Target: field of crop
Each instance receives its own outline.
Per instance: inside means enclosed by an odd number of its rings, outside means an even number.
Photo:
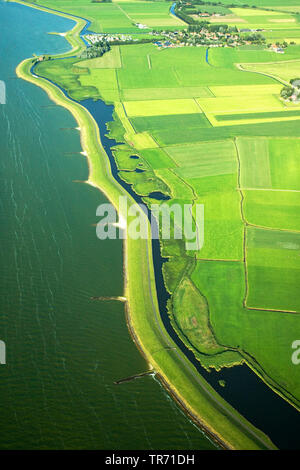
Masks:
[[[276,217],[276,212],[280,211],[278,191],[271,211],[266,215],[268,208],[264,196],[267,189],[273,194],[278,187],[276,182],[281,174],[282,188],[286,190],[292,188],[297,174],[298,153],[294,151],[294,160],[279,156],[287,155],[288,147],[297,148],[297,142],[288,139],[268,138],[263,136],[295,135],[296,127],[295,121],[285,124],[282,119],[289,111],[278,98],[282,85],[271,78],[254,74],[249,75],[234,68],[232,58],[229,68],[225,63],[216,71],[205,62],[202,50],[189,49],[182,65],[193,65],[193,73],[181,66],[182,50],[164,51],[164,62],[174,64],[165,73],[158,52],[149,50],[149,46],[140,46],[139,63],[147,68],[145,56],[151,54],[152,69],[162,70],[164,84],[171,107],[177,90],[191,90],[204,114],[220,113],[225,116],[234,111],[244,121],[254,114],[251,120],[271,120],[267,123],[233,127],[231,134],[225,121],[221,127],[213,127],[198,114],[165,115],[147,116],[148,110],[142,116],[130,118],[136,132],[150,132],[165,152],[163,158],[161,153],[157,165],[152,163],[155,174],[171,187],[172,201],[192,201],[205,204],[205,244],[197,256],[197,266],[206,260],[213,267],[224,260],[225,266],[237,266],[241,275],[238,282],[243,294],[230,304],[224,297],[219,283],[219,301],[234,311],[238,304],[236,315],[225,329],[231,329],[235,322],[240,322],[238,313],[247,311],[243,305],[246,293],[246,283],[243,260],[246,255],[248,291],[247,304],[249,313],[246,331],[250,337],[252,327],[254,333],[257,317],[252,308],[257,308],[263,325],[264,309],[275,310],[297,310],[291,300],[284,309],[286,286],[274,296],[270,306],[266,307],[284,266],[278,267],[278,275],[268,281],[269,296],[261,303],[264,290],[261,275],[272,272],[273,266],[266,267],[264,272],[253,264],[253,255],[243,241],[243,216],[250,223],[258,226],[282,229],[286,232],[299,228],[299,216],[292,218],[298,207],[297,193],[285,193],[285,202],[280,207],[289,208],[289,215],[282,212],[280,217]],[[265,378],[271,383],[273,378],[279,388],[289,381],[284,372],[284,359],[279,372],[275,373],[268,358],[269,350],[260,347],[260,354],[254,354],[257,339],[249,337],[247,351],[259,360],[259,365],[267,372]],[[196,333],[200,321],[184,315],[178,308],[173,312],[177,322],[177,328],[181,329],[192,347],[201,352]],[[120,80],[124,98],[130,96],[130,102],[125,99],[126,104],[135,102],[139,108],[140,98],[146,96],[147,88],[132,88],[132,94],[127,95],[129,88],[124,88]],[[269,342],[275,352],[282,321],[280,312],[276,312],[277,317],[272,317],[272,338]],[[269,52],[259,51],[238,51],[239,58],[260,57],[263,62]],[[197,267],[193,279],[195,284],[206,297],[210,310],[215,301],[200,288]],[[214,314],[214,308],[210,313],[217,331],[218,322],[223,325],[223,309]],[[162,85],[158,84],[156,97],[152,85],[148,88],[151,94],[147,99],[153,104],[153,93],[158,104],[161,97]],[[165,256],[180,255],[175,246],[163,243]],[[290,291],[292,299],[296,291],[297,277],[291,275],[287,278],[293,285]],[[218,357],[218,365],[231,362],[231,356]],[[290,382],[290,393],[296,395],[295,386],[296,381],[294,376]],[[123,70],[124,79],[132,66],[128,61]],[[244,201],[241,207],[241,194],[237,189],[240,181],[243,192]],[[208,89],[212,94],[205,97],[196,95]],[[265,207],[258,213],[254,212],[258,205]],[[224,344],[232,347],[236,343],[232,340]],[[236,330],[240,331],[236,324],[232,331],[232,339]],[[244,134],[234,143],[233,137]],[[142,71],[139,69],[139,76],[135,82],[139,82]],[[171,159],[168,163],[165,158],[166,153]],[[167,83],[172,84],[170,94]],[[289,117],[296,120],[299,114]],[[174,87],[175,77],[179,83]],[[285,184],[283,174],[289,184]],[[285,361],[290,359],[285,353]],[[176,181],[175,174],[181,178]],[[147,162],[152,164],[148,156]],[[276,118],[272,113],[278,113]]]
[[[283,30],[268,31],[264,32],[264,36],[268,42],[269,43],[274,43],[278,42],[281,43],[285,41],[285,42],[289,43],[293,42],[297,44],[298,46],[300,43],[300,30],[295,30],[281,29]]]
[[[211,126],[204,113],[200,113],[196,114],[181,114],[165,116],[151,116],[145,117],[145,116],[133,118],[130,119],[134,127],[137,132],[149,131],[154,135],[156,131],[160,132],[164,131],[168,132],[175,127],[179,130],[176,131],[180,134],[179,135],[184,132],[189,132],[187,131],[194,128],[198,130],[201,128],[208,128]]]
[[[240,179],[241,188],[263,188],[267,189],[272,188],[269,155],[268,140],[264,138],[259,139],[255,138],[238,138],[236,142],[240,160],[240,170],[241,174]],[[248,158],[250,154],[252,158]]]
[[[153,2],[150,6],[148,1],[141,1],[137,2],[122,2],[118,7],[135,22],[144,24],[150,27],[158,27],[183,26],[186,24],[175,16],[170,14],[169,10],[172,3],[166,2]]]
[[[170,99],[166,100],[160,100],[156,99],[158,100],[134,101],[124,102],[124,106],[126,111],[127,116],[132,117],[145,116],[149,116],[185,114],[192,114],[201,112],[198,106],[196,101],[191,99],[182,99],[174,100]]]
[[[210,9],[205,9],[205,4],[202,8],[202,11],[207,12],[213,15],[208,18],[212,24],[221,24],[236,25],[240,30],[248,29],[248,30],[253,28],[263,30],[279,30],[283,28],[289,28],[289,30],[299,29],[299,25],[296,17],[290,14],[289,11],[268,10],[256,8],[238,7],[232,7],[232,4],[228,4],[228,8],[221,7],[217,12],[218,6],[210,6]],[[191,13],[191,16],[195,19],[200,18],[195,14]],[[213,13],[221,13],[222,17]],[[190,10],[186,9],[186,14],[188,14]],[[192,7],[192,12],[195,10]],[[235,4],[238,5],[239,1]]]
[[[213,67],[220,68],[218,67],[228,68],[236,70],[236,64],[241,64],[246,63],[247,65],[252,65],[256,63],[260,65],[265,62],[271,62],[279,64],[279,63],[294,60],[299,60],[300,52],[300,48],[298,45],[294,45],[287,48],[283,54],[278,54],[271,50],[267,50],[261,47],[253,48],[242,46],[235,48],[211,48],[209,51],[209,62]],[[275,84],[274,80],[272,83]]]
[[[261,112],[244,113],[228,114],[216,115],[214,116],[217,121],[232,121],[233,124],[236,121],[245,120],[249,121],[250,120],[254,120],[257,122],[264,120],[269,120],[274,121],[275,119],[284,120],[287,118],[298,118],[300,115],[300,110],[285,110],[281,111]]]
[[[244,214],[246,219],[250,224],[258,226],[264,226],[276,229],[295,231],[300,232],[300,191],[280,190],[263,190],[244,190]]]
[[[289,46],[283,55],[257,48],[210,48],[208,56],[204,47],[184,47],[159,50],[153,43],[115,47],[101,59],[82,60],[72,59],[40,63],[37,72],[56,81],[78,100],[86,97],[101,98],[115,106],[115,122],[109,126],[111,136],[124,141],[126,145],[114,151],[121,177],[149,202],[154,202],[148,196],[153,191],[160,191],[171,198],[164,204],[192,204],[194,216],[197,203],[204,204],[204,247],[198,251],[186,252],[183,240],[161,240],[162,252],[169,260],[164,268],[165,284],[171,295],[169,313],[179,335],[194,352],[205,367],[223,367],[246,360],[266,381],[299,407],[299,378],[291,361],[290,347],[299,324],[300,302],[299,298],[300,198],[300,145],[299,132],[300,104],[289,106],[279,98],[283,83],[300,75],[300,46]],[[103,31],[131,29],[133,21],[155,26],[168,25],[170,4],[161,2],[115,2],[101,5],[86,5],[86,0],[79,0],[83,4],[81,15],[94,19],[91,28]],[[242,19],[245,27],[262,26],[283,38],[300,34],[299,23],[289,14],[242,8],[233,8],[232,15]],[[75,13],[81,6],[64,0],[64,7]],[[262,0],[260,6],[279,5],[279,0]],[[96,15],[88,9],[100,8]],[[63,5],[63,0],[58,0],[55,5]],[[243,63],[243,71],[235,65]]]
[[[295,60],[293,61],[289,61],[277,63],[275,62],[260,63],[250,64],[243,64],[243,68],[246,70],[256,72],[264,73],[278,77],[288,82],[290,79],[298,77],[300,74],[300,60]]]
[[[255,358],[258,363],[252,365],[257,368],[267,381],[285,388],[288,382],[289,398],[295,402],[299,401],[299,380],[291,360],[290,348],[298,328],[299,318],[296,314],[250,310],[243,307],[243,302],[245,295],[245,273],[243,263],[231,261],[198,261],[196,269],[191,278],[202,294],[208,299],[210,311],[210,319],[216,339],[219,343],[240,349]],[[265,281],[260,279],[262,287]],[[268,275],[273,276],[270,270]],[[251,362],[249,355],[247,359]]]
[[[300,299],[297,293],[300,280],[299,258],[300,242],[300,233],[294,233],[282,231],[260,229],[252,227],[247,229],[247,268],[248,294],[246,300],[247,307],[260,309],[296,312],[300,312]]]
[[[236,142],[239,153],[241,169],[241,188],[263,189],[290,190],[300,191],[299,173],[300,169],[300,139],[281,139],[255,138],[251,137],[249,138],[238,138]],[[251,154],[251,159],[248,158]]]
[[[226,174],[236,172],[236,160],[235,147],[232,141],[228,140],[229,141],[203,142],[196,144],[181,146],[167,147],[166,151],[178,165],[183,170],[178,170],[184,178],[186,170],[190,169],[190,177],[202,177]]]
[[[210,5],[208,4],[204,5],[200,5],[194,4],[196,5],[192,5],[191,8],[192,10],[196,10],[198,12],[204,12],[212,14],[216,14],[215,13],[224,15],[226,14],[230,14],[231,12],[229,9],[223,6],[217,5]]]
[[[259,8],[276,9],[276,7],[281,10],[283,4],[282,0],[247,0],[247,6],[254,7],[252,6]],[[296,0],[285,0],[284,5],[285,8],[288,8],[290,6],[298,6],[300,1]],[[234,4],[242,6],[246,4],[241,0],[235,0]],[[222,0],[222,4],[226,5],[234,3],[230,0]]]
[[[209,89],[206,87],[176,87],[174,88],[152,88],[122,89],[122,99],[125,101],[146,100],[150,100],[173,99],[196,98],[213,96]]]
[[[266,110],[275,111],[283,109],[283,104],[278,98],[278,97],[271,94],[259,95],[255,96],[253,100],[241,100],[241,95],[235,94],[234,92],[234,96],[217,97],[213,99],[199,99],[197,100],[203,110],[207,113],[220,114],[237,113],[262,112]]]
[[[282,87],[281,85],[277,84],[271,84],[267,85],[246,85],[242,86],[238,85],[234,86],[213,86],[209,87],[209,88],[215,97],[236,97],[240,98],[242,96],[246,96],[256,101],[259,96],[264,97],[267,95],[273,94],[278,96]]]
[[[195,202],[204,204],[205,218],[205,240],[203,248],[196,254],[198,259],[203,259],[218,260],[222,259],[227,260],[241,260],[243,256],[243,227],[240,215],[240,199],[238,193],[231,190],[227,191],[211,192],[201,196]]]

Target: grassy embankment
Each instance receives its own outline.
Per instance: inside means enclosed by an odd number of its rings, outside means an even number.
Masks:
[[[241,417],[219,397],[215,391],[204,381],[175,346],[165,331],[160,318],[157,304],[150,241],[140,240],[136,241],[129,239],[126,243],[126,281],[125,295],[128,299],[129,313],[128,320],[138,343],[148,360],[162,379],[185,407],[188,412],[213,435],[226,446],[234,448],[268,448],[273,446],[267,437],[257,430]],[[31,75],[30,71],[32,60],[26,60],[18,68],[18,76],[42,87],[56,103],[65,107],[74,115],[81,130],[82,147],[87,156],[90,169],[89,182],[99,187],[116,206],[118,197],[125,192],[116,184],[111,176],[107,157],[102,148],[97,127],[89,113],[79,104],[67,99],[60,90],[49,82]]]

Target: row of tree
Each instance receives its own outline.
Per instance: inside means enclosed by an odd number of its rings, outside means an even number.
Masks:
[[[290,85],[283,88],[280,93],[281,97],[286,100],[292,100],[292,96],[297,102],[299,100],[300,94],[300,78],[294,78],[289,81]]]

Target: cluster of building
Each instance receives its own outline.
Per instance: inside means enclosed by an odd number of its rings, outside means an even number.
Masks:
[[[300,93],[295,91],[291,96],[289,100],[290,101],[297,103],[299,103],[300,97]]]
[[[212,32],[205,28],[198,32],[177,31],[171,32],[165,32],[163,31],[156,34],[164,37],[165,40],[159,40],[154,43],[160,48],[166,48],[190,46],[199,46],[222,47],[226,46],[235,47],[241,45],[248,45],[253,44],[253,40],[241,37],[237,33],[221,32],[220,31]]]
[[[272,51],[277,53],[284,54],[284,52],[285,52],[283,48],[275,44],[272,44],[270,48]]]

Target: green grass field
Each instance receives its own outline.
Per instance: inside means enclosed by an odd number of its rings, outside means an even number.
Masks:
[[[299,255],[300,245],[300,233],[293,233],[273,230],[269,230],[254,228],[247,229],[247,275],[249,288],[246,303],[247,307],[260,309],[297,312],[300,313],[300,299],[298,293],[298,288],[300,280]]]
[[[189,176],[185,172],[190,169],[190,177],[202,177],[226,174],[236,172],[236,161],[235,148],[233,142],[229,140],[226,141],[207,142],[190,145],[169,147],[165,148],[166,152],[170,155],[180,168],[177,172],[181,174],[184,178]]]
[[[259,8],[260,7],[270,9],[277,7],[278,8],[282,8],[282,0],[247,0],[247,5],[251,7],[255,6],[255,7]],[[284,3],[284,8],[286,8],[289,6],[295,6],[299,5],[299,4],[298,0],[286,0]],[[235,0],[234,4],[238,5],[242,5],[241,6],[245,4],[243,0]],[[228,5],[234,3],[230,0],[222,0],[222,4]]]
[[[288,82],[292,78],[298,77],[300,74],[300,60],[288,61],[278,63],[274,62],[259,63],[255,64],[244,64],[243,67],[246,70],[256,72],[264,73],[278,77]]]
[[[276,191],[272,190],[247,190],[243,191],[245,199],[244,208],[245,217],[248,223],[259,226],[264,226],[276,229],[295,231],[300,231],[300,192],[281,190]]]
[[[191,278],[202,294],[209,300],[210,312],[210,319],[217,341],[224,345],[234,347],[247,353],[256,359],[257,364],[253,364],[269,383],[284,388],[289,384],[289,398],[296,403],[299,398],[298,378],[294,371],[294,367],[290,359],[290,347],[298,327],[299,317],[294,314],[248,310],[242,307],[245,294],[245,278],[243,262],[223,261],[198,261],[197,266]],[[247,359],[252,362],[248,355]]]
[[[300,140],[296,139],[280,139],[254,138],[238,138],[237,143],[241,164],[241,188],[287,190],[300,191],[300,185],[298,176],[300,168]],[[251,158],[247,157],[251,154]]]
[[[192,114],[201,112],[198,106],[196,101],[191,99],[186,99],[174,100],[171,99],[167,100],[156,100],[134,101],[124,102],[124,106],[128,117],[151,116],[165,115],[184,114]]]

